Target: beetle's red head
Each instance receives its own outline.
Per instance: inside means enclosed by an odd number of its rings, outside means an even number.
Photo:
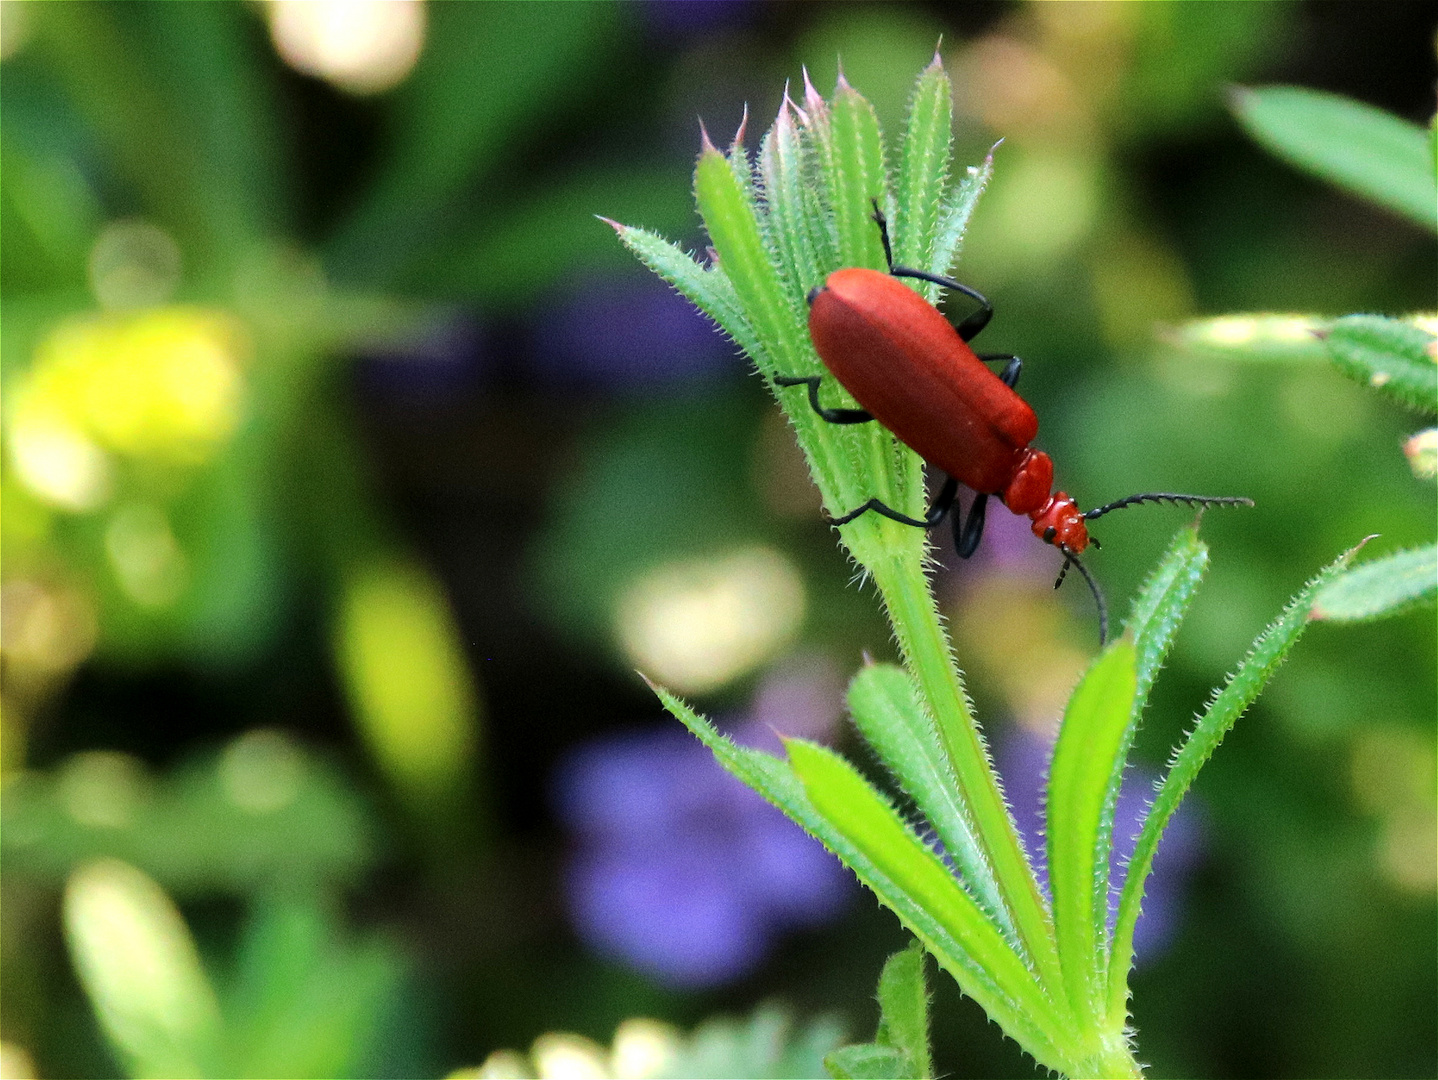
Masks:
[[[1045,505],[1031,515],[1033,520],[1032,530],[1040,539],[1075,554],[1082,553],[1089,544],[1089,538],[1083,514],[1077,509],[1075,501],[1064,492],[1060,491],[1054,494]]]

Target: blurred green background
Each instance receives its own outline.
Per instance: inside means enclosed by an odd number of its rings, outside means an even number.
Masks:
[[[607,1044],[625,1018],[650,1017],[681,1027],[777,1001],[817,1045],[820,1022],[867,1039],[879,964],[905,940],[894,920],[857,891],[839,912],[772,936],[724,977],[683,980],[594,942],[574,888],[589,826],[566,811],[565,762],[617,732],[660,739],[673,725],[632,671],[638,666],[722,718],[773,716],[776,673],[807,671],[806,692],[832,699],[863,651],[892,652],[871,591],[853,582],[776,410],[731,348],[631,260],[595,213],[704,247],[689,191],[699,116],[726,143],[749,105],[751,149],[803,66],[826,93],[841,63],[894,137],[910,85],[938,42],[955,85],[959,162],[1006,138],[956,272],[996,303],[986,348],[1025,356],[1024,385],[1064,488],[1088,504],[1150,489],[1250,495],[1258,509],[1206,516],[1215,565],[1156,694],[1139,753],[1154,768],[1252,636],[1317,568],[1370,533],[1376,555],[1431,538],[1435,490],[1412,476],[1399,447],[1422,424],[1328,368],[1220,364],[1167,349],[1155,328],[1229,311],[1422,313],[1438,296],[1432,237],[1276,163],[1244,138],[1223,103],[1229,84],[1295,83],[1346,94],[1426,125],[1433,111],[1435,15],[1423,2],[799,4],[734,0],[610,3],[4,3],[0,10],[0,361],[3,365],[3,870],[0,959],[5,1075],[106,1076],[156,1060],[177,1074],[440,1076],[560,1030]],[[1194,795],[1202,855],[1182,890],[1169,941],[1134,977],[1140,1056],[1160,1076],[1432,1076],[1438,1068],[1434,617],[1424,609],[1381,624],[1315,627],[1209,766]],[[999,525],[983,558],[937,572],[961,660],[993,736],[1050,726],[1095,637],[1087,593],[1051,593],[1051,552]],[[952,1076],[1037,1075],[1009,1042],[941,979],[934,1032],[938,1068]],[[1094,568],[1119,611],[1186,512],[1151,509],[1106,520]],[[147,1045],[125,1018],[147,992],[174,1023]],[[191,982],[132,986],[150,941]]]

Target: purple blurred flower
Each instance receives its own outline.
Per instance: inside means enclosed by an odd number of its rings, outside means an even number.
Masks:
[[[1202,831],[1192,805],[1186,801],[1171,819],[1155,855],[1134,934],[1135,958],[1139,965],[1161,953],[1177,932],[1186,883],[1202,852]],[[1007,797],[1032,860],[1038,865],[1041,885],[1047,892],[1046,851],[1043,835],[1043,792],[1053,748],[1052,742],[1014,724],[997,741],[996,759]],[[1122,784],[1115,812],[1114,841],[1110,865],[1109,926],[1113,924],[1125,867],[1133,852],[1147,807],[1152,800],[1154,776],[1145,770],[1131,767]]]
[[[757,7],[751,0],[646,0],[641,7],[651,32],[657,37],[670,40],[698,37],[749,22]]]
[[[592,948],[622,960],[672,986],[703,987],[729,982],[755,968],[784,930],[823,923],[838,913],[849,894],[847,874],[836,860],[773,807],[719,767],[708,750],[686,732],[667,727],[601,738],[579,747],[559,766],[555,787],[558,812],[578,840],[565,876],[569,907],[577,932]],[[761,689],[750,716],[730,731],[739,741],[753,746],[776,741],[770,724],[789,734],[817,735],[838,717],[838,688],[825,674],[776,678]]]
[[[535,327],[534,360],[538,374],[550,382],[587,384],[616,389],[643,388],[740,372],[744,367],[735,347],[689,302],[652,276],[597,280],[581,293],[555,303]]]

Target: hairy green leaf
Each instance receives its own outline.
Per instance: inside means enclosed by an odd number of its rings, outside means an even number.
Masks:
[[[751,357],[768,378],[775,372],[762,366],[765,362],[784,367],[786,371],[797,370],[809,351],[801,343],[777,273],[767,254],[750,195],[741,187],[726,157],[707,144],[698,161],[695,174],[696,199],[725,275],[732,285],[743,312],[759,337],[771,347],[762,355]]]
[[[1329,581],[1314,597],[1310,617],[1316,620],[1343,622],[1366,621],[1397,614],[1424,603],[1432,603],[1438,593],[1438,549],[1431,544],[1419,548],[1397,552],[1346,570]]]
[[[947,182],[952,140],[952,95],[950,81],[939,57],[935,58],[919,77],[911,97],[906,132],[902,147],[896,195],[893,244],[895,260],[905,266],[923,268],[931,263]],[[925,295],[932,301],[934,295],[926,288]]]
[[[885,268],[884,254],[878,230],[872,218],[872,201],[877,198],[882,206],[886,205],[888,191],[883,142],[877,118],[870,103],[841,77],[830,108],[830,192],[838,228],[840,260],[844,266],[860,266],[881,270]]]
[[[880,874],[876,882],[866,881],[890,907],[895,906],[885,894],[900,895],[930,916],[958,946],[958,955],[952,958],[930,945],[921,927],[909,927],[940,961],[961,960],[961,967],[950,970],[966,994],[975,999],[1041,1062],[1054,1061],[1047,1034],[1065,1023],[1023,962],[937,856],[908,827],[889,803],[862,778],[846,760],[826,748],[800,740],[787,740],[790,762],[812,804],[831,830]]]
[[[709,747],[722,766],[765,797],[822,842],[850,868],[903,923],[969,995],[1041,1062],[1062,1061],[1049,1034],[1065,1031],[1065,1024],[1018,956],[936,856],[910,830],[887,803],[841,757],[811,744],[789,741],[790,763],[734,743],[667,690],[650,684],[667,709]]]
[[[1095,911],[1107,915],[1114,818],[1129,753],[1155,679],[1193,599],[1208,564],[1208,548],[1198,538],[1196,524],[1180,530],[1134,601],[1125,628],[1135,643],[1135,689],[1130,714],[1114,752],[1104,790],[1094,850],[1095,875],[1102,878],[1102,891],[1095,899]],[[1107,954],[1100,952],[1101,977],[1106,977]]]
[[[805,298],[809,289],[821,284],[825,274],[805,212],[805,149],[793,115],[793,106],[786,95],[774,125],[762,141],[759,161],[770,225],[770,236],[780,268],[785,271],[787,291],[791,306],[797,314],[805,311]]]
[[[1209,562],[1208,548],[1197,536],[1197,525],[1180,530],[1135,599],[1125,626],[1135,640],[1137,673],[1136,712],[1141,711],[1159,669],[1171,646]]]
[[[870,1043],[844,1046],[828,1054],[824,1059],[824,1064],[833,1080],[895,1080],[922,1075],[912,1071],[907,1056],[894,1047]]]
[[[973,893],[982,907],[1013,938],[1012,918],[1004,904],[990,866],[975,837],[975,831],[934,724],[911,677],[898,666],[874,663],[863,668],[850,683],[847,699],[857,727],[882,761],[893,771],[903,790],[912,798],[959,869],[963,882]]]
[[[651,270],[675,287],[711,318],[752,358],[763,354],[763,344],[750,324],[726,275],[720,268],[705,268],[676,245],[650,232],[609,222],[615,229],[623,243]]]
[[[1066,989],[1076,1011],[1086,1024],[1093,1024],[1103,1013],[1101,978],[1103,973],[1102,949],[1106,924],[1112,804],[1105,805],[1112,781],[1123,772],[1122,753],[1137,691],[1134,643],[1126,636],[1113,643],[1094,661],[1068,702],[1051,764],[1046,803],[1049,880],[1053,899],[1054,925]]]
[[[1367,104],[1333,94],[1299,87],[1276,86],[1253,89],[1237,88],[1231,93],[1230,103],[1240,122],[1255,140],[1291,164],[1403,216],[1430,231],[1438,231],[1438,189],[1426,132],[1421,127]]]
[[[1438,337],[1408,321],[1370,315],[1351,315],[1338,320],[1323,340],[1328,353],[1339,368],[1355,380],[1379,390],[1408,407],[1429,414],[1438,412]]]
[[[1110,1026],[1121,1025],[1127,1017],[1128,973],[1133,963],[1133,934],[1143,895],[1143,890],[1161,835],[1203,765],[1239,717],[1256,698],[1308,625],[1314,596],[1346,567],[1356,548],[1342,556],[1305,585],[1290,602],[1279,617],[1259,635],[1248,654],[1221,691],[1215,695],[1182,745],[1175,751],[1167,773],[1158,784],[1155,799],[1145,819],[1122,888],[1112,942],[1108,974],[1108,1006]]]
[[[908,1070],[903,1075],[908,1077],[925,1078],[932,1076],[932,1063],[929,1045],[929,998],[924,971],[925,955],[923,947],[914,941],[909,947],[891,956],[885,964],[880,976],[877,995],[882,1016],[875,1042],[897,1049],[902,1055]]]
[[[969,221],[980,197],[992,176],[993,168],[993,151],[992,148],[981,165],[968,167],[964,177],[946,202],[940,218],[938,235],[934,243],[932,260],[927,268],[930,272],[943,276],[948,275],[960,249]],[[937,297],[938,286],[933,286],[933,292],[928,295],[931,300]]]

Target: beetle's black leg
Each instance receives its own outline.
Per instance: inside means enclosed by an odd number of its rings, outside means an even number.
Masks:
[[[927,281],[964,294],[980,304],[980,309],[972,313],[956,325],[956,329],[964,342],[971,341],[989,322],[993,316],[993,308],[987,298],[977,291],[950,278],[920,270],[901,266],[890,266],[890,275]]]
[[[886,218],[880,209],[876,198],[871,198],[871,203],[873,207],[873,219],[879,227],[887,264],[892,274],[893,268],[893,259]]]
[[[876,198],[872,198],[873,218],[879,227],[889,273],[894,276],[911,278],[931,282],[967,295],[981,305],[980,309],[967,317],[955,326],[964,342],[970,341],[986,326],[993,316],[992,304],[980,293],[950,278],[920,270],[894,265],[886,217],[880,209]]]
[[[986,503],[989,496],[984,493],[977,493],[966,518],[961,527],[958,512],[954,516],[954,534],[956,550],[959,556],[966,559],[973,555],[979,544],[984,530]]]
[[[821,405],[818,398],[818,391],[822,376],[815,375],[805,377],[776,375],[773,380],[777,386],[786,387],[807,384],[809,401],[814,412],[827,422],[835,424],[857,424],[871,421],[875,418],[867,410],[844,408],[827,408]]]
[[[938,526],[953,506],[958,491],[958,482],[949,476],[933,501],[922,520],[910,517],[892,509],[876,498],[872,498],[861,506],[839,518],[830,519],[832,525],[843,525],[870,511],[902,524],[928,529]]]
[[[979,354],[979,360],[986,362],[1004,360],[1008,362],[999,377],[1009,388],[1014,389],[1018,383],[1023,363],[1020,358],[1011,354]]]

